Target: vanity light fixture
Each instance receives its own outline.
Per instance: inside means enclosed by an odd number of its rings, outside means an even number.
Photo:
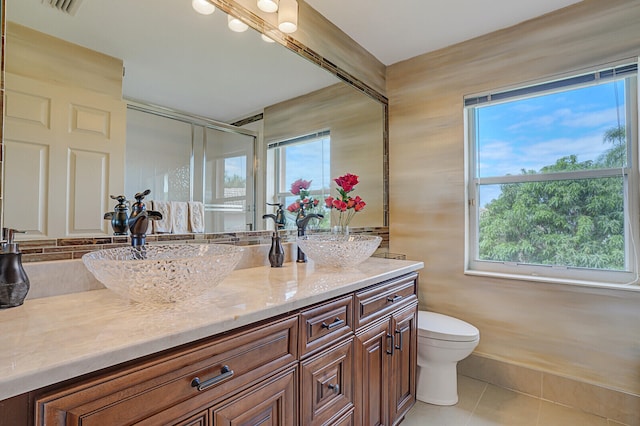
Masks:
[[[215,12],[216,8],[213,4],[206,0],[192,0],[192,6],[195,11],[201,14],[205,15],[209,15]]]
[[[227,16],[228,22],[228,28],[235,32],[243,32],[247,30],[248,29],[248,25],[241,21],[241,20],[230,15]]]
[[[280,0],[278,15],[278,28],[284,33],[292,33],[297,30],[298,18],[298,4],[297,0]]]
[[[257,0],[257,5],[259,9],[263,11],[268,13],[272,13],[278,11],[279,4],[279,0]]]
[[[261,36],[262,40],[268,43],[273,43],[276,41],[264,34],[261,34]]]

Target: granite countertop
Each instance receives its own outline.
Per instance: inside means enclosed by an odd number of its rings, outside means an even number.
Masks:
[[[312,261],[305,264],[287,263],[281,268],[259,267],[236,270],[216,288],[211,297],[191,303],[162,306],[141,305],[122,298],[109,290],[103,289],[24,301],[24,305],[0,311],[0,328],[2,332],[2,343],[0,347],[0,400],[81,375],[272,317],[366,287],[375,283],[400,276],[423,268],[422,262],[376,258],[370,258],[356,268],[340,270],[315,268]]]

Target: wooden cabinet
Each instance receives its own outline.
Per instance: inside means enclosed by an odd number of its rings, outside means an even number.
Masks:
[[[36,425],[70,425],[97,426],[139,423],[144,424],[172,424],[186,413],[195,413],[194,424],[207,420],[207,416],[196,414],[264,380],[272,374],[297,362],[297,317],[291,317],[245,331],[209,341],[96,378],[47,395],[36,401]]]
[[[297,388],[296,384],[297,380],[296,369],[292,369],[279,376],[269,380],[265,383],[257,385],[252,389],[211,410],[211,417],[215,426],[240,426],[269,425],[292,426],[297,425]]]
[[[342,338],[353,334],[353,295],[350,295],[303,310],[300,314],[301,321],[300,332],[300,356],[304,357],[313,353],[324,347],[336,342]]]
[[[300,393],[301,415],[301,425],[310,426],[333,424],[333,421],[338,421],[343,414],[353,409],[353,337],[351,337],[342,343],[334,345],[320,354],[301,363],[301,389]]]
[[[359,309],[356,315],[356,322],[363,325],[356,330],[355,360],[356,366],[355,381],[360,385],[356,387],[355,412],[356,424],[365,426],[398,424],[415,402],[417,353],[417,297],[415,291],[417,287],[417,274],[356,293],[356,305]]]
[[[0,403],[0,418],[8,412],[15,421],[11,424],[62,425],[166,425],[185,426],[242,425],[365,426],[398,424],[415,401],[417,340],[417,274],[408,274],[295,312],[154,355],[78,379],[4,401],[12,404],[5,410]]]

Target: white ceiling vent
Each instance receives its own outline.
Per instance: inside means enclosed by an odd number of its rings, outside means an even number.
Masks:
[[[42,3],[50,5],[50,6],[59,10],[64,13],[71,15],[75,15],[76,12],[80,5],[83,0],[42,0]]]

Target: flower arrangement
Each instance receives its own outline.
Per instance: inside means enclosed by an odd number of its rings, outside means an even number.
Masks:
[[[302,180],[304,179],[298,179],[292,183],[290,191],[292,194],[298,196],[298,199],[288,206],[287,209],[290,213],[298,214],[301,210],[315,207],[319,204],[319,200],[315,199],[309,195],[310,193],[309,189],[312,181]]]
[[[333,180],[338,185],[337,190],[340,196],[336,198],[330,196],[325,199],[326,208],[338,212],[338,217],[334,222],[341,228],[346,228],[355,214],[364,208],[367,204],[358,196],[352,197],[348,194],[354,190],[355,186],[359,183],[357,175],[348,173]]]

